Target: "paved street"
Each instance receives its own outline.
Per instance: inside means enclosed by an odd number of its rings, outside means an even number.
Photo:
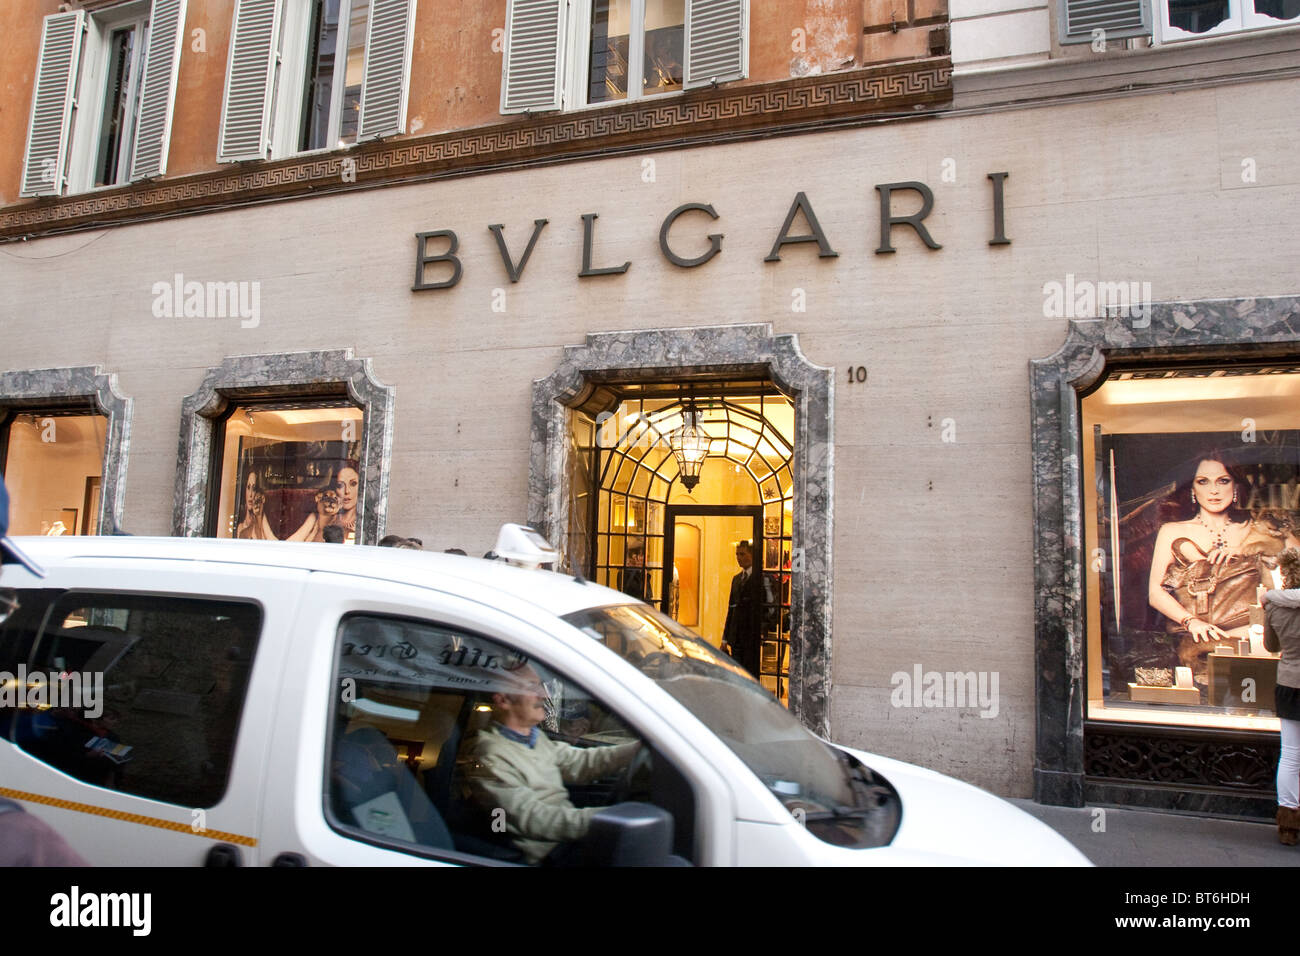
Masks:
[[[1277,843],[1276,828],[1270,824],[1232,821],[1164,812],[1111,808],[1067,808],[1042,806],[1024,798],[1009,801],[1051,826],[1099,866],[1202,867],[1300,866],[1300,847],[1287,847]],[[1104,831],[1094,832],[1095,821],[1104,822]],[[1098,817],[1098,809],[1104,810],[1104,817]]]

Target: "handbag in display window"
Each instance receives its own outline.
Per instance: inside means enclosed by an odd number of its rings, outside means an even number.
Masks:
[[[1173,560],[1162,584],[1191,615],[1225,630],[1250,624],[1250,612],[1261,577],[1260,554],[1239,554],[1219,564],[1209,561],[1206,553],[1191,539],[1183,537],[1172,542]],[[1178,624],[1171,621],[1167,627],[1170,632],[1187,632]],[[1191,548],[1199,558],[1189,558],[1185,548]]]

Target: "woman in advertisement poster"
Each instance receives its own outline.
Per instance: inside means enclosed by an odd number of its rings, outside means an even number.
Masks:
[[[1249,634],[1250,614],[1264,570],[1276,567],[1276,557],[1286,546],[1300,546],[1290,528],[1262,515],[1254,518],[1240,506],[1250,487],[1236,466],[1229,463],[1226,456],[1216,452],[1199,459],[1189,486],[1179,486],[1178,502],[1186,501],[1191,515],[1185,520],[1169,521],[1160,527],[1155,541],[1149,580],[1149,604],[1168,619],[1167,629],[1180,637],[1178,652],[1180,665],[1192,667],[1198,680],[1202,680],[1212,642],[1243,637]]]
[[[341,528],[344,543],[355,543],[356,510],[359,490],[359,473],[355,467],[346,465],[339,469],[338,477],[328,482],[315,493],[316,509],[288,539],[292,541],[323,542],[327,540],[324,534],[325,527],[334,526]]]
[[[335,523],[344,529],[344,543],[355,543],[356,538],[357,509],[359,500],[360,484],[359,471],[354,463],[349,462],[340,469],[336,481],[336,491],[339,497],[339,511]]]
[[[1264,645],[1272,653],[1281,652],[1275,691],[1275,711],[1280,721],[1280,756],[1276,781],[1278,800],[1277,820],[1279,841],[1285,845],[1300,845],[1300,551],[1288,547],[1278,560],[1284,590],[1270,590],[1264,595],[1265,617]]]
[[[245,480],[242,510],[242,518],[237,528],[235,537],[240,539],[273,540],[277,539],[264,512],[266,497],[257,472],[250,469]]]

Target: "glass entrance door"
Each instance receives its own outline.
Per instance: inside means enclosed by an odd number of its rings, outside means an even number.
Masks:
[[[597,389],[589,405],[575,409],[570,430],[580,467],[571,467],[567,476],[571,503],[566,554],[591,579],[661,608],[718,646],[723,639],[732,580],[740,569],[735,549],[738,540],[753,542],[749,598],[761,593],[761,614],[749,613],[746,633],[759,635],[744,642],[749,667],[772,694],[785,703],[788,691],[794,490],[791,466],[794,448],[794,406],[770,380],[640,383]],[[702,460],[689,459],[689,451],[699,452],[702,432],[706,450]]]

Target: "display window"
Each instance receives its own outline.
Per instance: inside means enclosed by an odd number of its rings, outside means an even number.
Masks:
[[[215,484],[217,527],[211,531],[216,537],[311,542],[356,543],[365,490],[360,458],[365,412],[349,403],[336,401],[327,403],[240,404],[230,408],[221,424],[221,437],[215,444],[219,459],[215,469],[219,477]]]
[[[1117,371],[1082,400],[1088,719],[1266,731],[1278,730],[1274,703],[1278,658],[1263,647],[1263,590],[1281,587],[1277,556],[1287,547],[1300,547],[1300,366]]]
[[[99,534],[100,502],[108,418],[84,408],[25,412],[11,416],[0,433],[4,455],[0,463],[11,498],[10,535],[56,535]]]

